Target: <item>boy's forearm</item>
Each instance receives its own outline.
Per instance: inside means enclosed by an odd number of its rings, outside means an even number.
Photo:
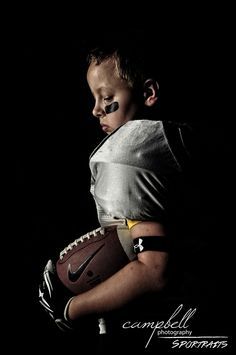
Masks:
[[[161,290],[165,282],[164,275],[165,266],[167,261],[167,257],[166,253],[159,253],[158,257],[159,261],[156,261],[151,267],[138,260],[131,262],[118,272],[108,279],[94,288],[74,298],[70,305],[69,312],[69,316],[72,320],[82,316],[97,313],[99,314],[119,308],[135,298],[149,291],[156,291]],[[158,252],[145,252],[155,254]]]
[[[145,252],[138,254],[138,259],[131,262],[111,277],[94,288],[74,298],[71,303],[68,311],[69,316],[72,320],[82,316],[97,313],[102,313],[116,309],[126,304],[135,298],[149,291],[157,291],[161,289],[165,283],[165,271],[168,258],[168,254],[164,252],[154,251],[145,251]],[[165,233],[162,225],[155,222],[141,222],[133,227],[131,230],[131,237],[135,238],[139,236],[151,236],[160,235],[164,236]]]

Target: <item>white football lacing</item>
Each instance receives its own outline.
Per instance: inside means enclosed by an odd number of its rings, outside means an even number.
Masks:
[[[101,235],[104,235],[105,233],[105,229],[102,227],[101,227],[94,230],[83,235],[77,239],[76,239],[71,243],[63,250],[60,253],[60,260],[62,260],[64,256],[65,255],[71,250],[75,247],[80,243],[82,243],[86,240],[88,240],[92,237],[98,236],[97,235],[97,234],[99,231]]]

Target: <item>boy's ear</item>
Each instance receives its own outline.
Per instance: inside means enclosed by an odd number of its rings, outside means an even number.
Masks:
[[[156,102],[158,99],[159,86],[157,82],[158,81],[156,81],[152,79],[147,79],[144,84],[144,100],[145,98],[144,104],[147,106],[153,106]]]

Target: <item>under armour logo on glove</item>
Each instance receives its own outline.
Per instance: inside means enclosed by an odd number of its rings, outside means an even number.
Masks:
[[[46,265],[42,277],[42,281],[39,287],[39,302],[43,308],[55,322],[59,329],[64,331],[73,329],[73,324],[68,318],[68,308],[70,303],[74,296],[70,291],[66,289],[59,279],[57,275],[55,266],[51,260],[49,260]]]
[[[138,238],[138,243],[136,244],[134,244],[134,251],[136,254],[142,252],[144,248],[142,245],[143,241],[143,240],[142,238]]]
[[[50,306],[49,304],[44,297],[44,293],[41,289],[40,287],[39,289],[39,303],[44,307],[46,311],[48,311],[51,316],[53,317],[53,311]]]

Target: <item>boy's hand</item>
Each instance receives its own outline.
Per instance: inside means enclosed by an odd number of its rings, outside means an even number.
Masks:
[[[39,302],[43,308],[50,316],[55,322],[59,329],[63,331],[72,330],[73,328],[72,321],[69,320],[67,314],[69,305],[74,295],[62,284],[57,275],[55,266],[51,260],[49,260],[46,265],[43,274],[42,281],[39,287]]]

